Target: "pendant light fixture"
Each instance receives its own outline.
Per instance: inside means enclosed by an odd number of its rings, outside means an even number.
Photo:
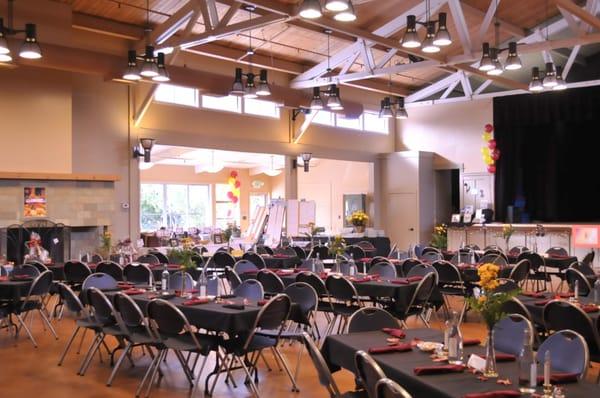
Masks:
[[[333,17],[335,20],[343,22],[350,22],[356,20],[356,14],[351,0],[325,0],[325,10],[321,6],[321,1],[317,0],[303,0],[299,7],[298,15],[303,18],[310,19],[314,19],[322,17],[324,11],[335,13]]]
[[[506,68],[506,70],[516,70],[521,69],[522,65],[517,49],[517,42],[513,41],[509,43],[507,48],[500,48],[500,21],[498,17],[498,0],[496,0],[494,30],[495,46],[491,48],[489,42],[482,43],[482,55],[478,69],[485,72],[489,75],[496,76],[502,74]],[[509,51],[504,66],[500,60],[500,54],[505,51]]]
[[[235,71],[234,81],[229,95],[240,96],[249,99],[253,99],[259,97],[272,95],[268,81],[268,73],[266,69],[261,69],[258,78],[259,78],[258,83],[254,82],[257,77],[252,70],[252,57],[255,53],[252,47],[252,30],[249,31],[249,46],[245,54],[249,57],[249,62],[248,62],[250,70],[247,74],[243,72],[242,68],[236,68]],[[251,23],[253,13],[255,10],[255,6],[251,5],[247,5],[243,7],[249,14],[249,20]],[[244,85],[243,78],[246,77],[246,82]]]
[[[405,103],[404,98],[399,96],[395,96],[394,99],[390,96],[386,96],[380,103],[379,118],[391,118],[395,117],[398,119],[404,119],[408,118],[408,114],[405,108]],[[389,77],[388,84],[390,95],[391,95],[392,91],[392,76],[390,73]],[[389,62],[391,63],[391,59]]]
[[[325,4],[325,8],[330,11],[334,12],[338,12],[347,10],[349,7],[349,0],[326,0]]]
[[[545,76],[543,79],[542,83],[545,89],[546,88],[554,88],[557,84],[556,73],[554,68],[554,64],[551,62],[547,62],[545,65]]]
[[[357,18],[354,8],[351,2],[348,3],[348,8],[334,15],[334,19],[341,22],[351,22],[356,20]]]
[[[136,50],[129,50],[127,66],[122,76],[123,80],[134,81],[138,81],[145,77],[159,83],[164,83],[170,81],[169,74],[166,67],[165,59],[165,55],[162,51],[155,55],[155,49],[151,44],[149,39],[152,29],[150,25],[150,7],[149,0],[146,0],[146,26],[145,31],[147,44],[143,56],[138,57]],[[141,63],[141,68],[138,64],[139,60]]]
[[[268,169],[263,171],[264,174],[268,176],[273,177],[278,175],[282,173],[283,170],[279,169],[275,169],[274,164],[274,155],[271,155],[270,158],[270,168]]]
[[[426,7],[425,22],[418,21],[415,15],[407,15],[406,29],[401,41],[402,48],[417,48],[421,47],[422,51],[426,53],[436,53],[440,51],[442,47],[450,45],[452,41],[450,34],[447,28],[447,14],[442,12],[438,14],[438,20],[431,19],[431,11],[430,0],[426,0]],[[420,39],[417,32],[417,24],[424,26],[426,29],[426,35],[422,42]]]
[[[563,78],[562,76],[562,72],[563,70],[561,66],[556,66],[556,80],[557,84],[553,87],[553,90],[556,91],[565,90],[567,87],[566,83]]]
[[[543,91],[544,87],[543,88],[542,82],[540,78],[540,72],[538,67],[533,67],[532,70],[532,78],[529,85],[529,91],[534,92],[538,92]]]
[[[8,0],[8,11],[7,26],[4,26],[4,20],[0,16],[0,62],[11,62],[13,58],[8,44],[7,37],[14,36],[24,33],[25,34],[25,38],[19,50],[19,57],[27,59],[36,60],[42,58],[42,52],[37,39],[37,28],[35,24],[30,23],[26,23],[24,29],[16,29],[13,22],[14,16],[14,0]]]
[[[313,87],[313,95],[309,107],[312,110],[323,110],[326,106],[329,110],[336,111],[343,110],[344,108],[341,100],[339,87],[335,83],[331,83],[324,91],[319,87]],[[329,75],[331,71],[330,62],[330,36],[332,31],[328,29],[323,32],[327,35],[327,74]],[[326,101],[323,100],[322,96],[327,97]]]
[[[510,42],[508,48],[508,55],[505,64],[505,70],[517,70],[522,67],[522,63],[518,55],[517,50],[517,42]]]
[[[322,12],[321,5],[319,0],[304,0],[300,6],[299,15],[303,18],[310,19],[314,19],[322,17]]]

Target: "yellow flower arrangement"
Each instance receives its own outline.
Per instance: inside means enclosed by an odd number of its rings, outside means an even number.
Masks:
[[[447,249],[447,224],[440,224],[435,226],[433,232],[432,239],[430,243],[433,247],[440,249]]]
[[[183,248],[187,250],[191,250],[193,248],[194,244],[194,243],[193,239],[189,237],[185,237],[180,240],[180,242]]]
[[[354,226],[366,226],[367,223],[369,219],[368,215],[363,211],[360,210],[353,212],[346,220]]]

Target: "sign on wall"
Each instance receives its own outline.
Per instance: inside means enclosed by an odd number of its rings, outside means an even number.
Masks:
[[[47,217],[47,211],[46,188],[44,187],[24,187],[24,217]]]

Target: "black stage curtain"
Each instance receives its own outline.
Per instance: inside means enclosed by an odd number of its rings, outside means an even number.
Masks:
[[[507,206],[520,206],[530,221],[551,222],[567,222],[600,221],[600,179],[598,175],[600,168],[600,86],[555,92],[501,97],[494,98],[494,116],[495,138],[502,155],[497,164],[495,183],[495,198],[496,220],[506,222]]]

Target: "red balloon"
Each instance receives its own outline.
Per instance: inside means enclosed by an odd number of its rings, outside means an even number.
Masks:
[[[227,196],[230,200],[231,199],[235,196],[234,195],[232,191],[228,191],[230,192],[227,192]]]
[[[491,154],[492,159],[496,161],[500,158],[500,150],[498,149],[494,149]]]
[[[241,186],[241,182],[236,180],[235,185],[234,183],[235,187],[235,188],[239,188]]]
[[[488,165],[487,171],[492,174],[494,174],[496,171],[496,166],[494,165],[490,165],[489,167]]]
[[[233,196],[232,200],[231,198],[232,202],[232,203],[236,204],[238,202],[239,198],[235,196]]]
[[[491,133],[494,129],[493,125],[488,123],[489,124],[486,124],[484,128],[486,132]]]
[[[495,149],[497,144],[496,141],[497,140],[492,139],[488,141],[488,148],[493,149]]]
[[[236,178],[238,175],[237,171],[233,170],[232,172],[231,170],[230,176],[234,178]]]

